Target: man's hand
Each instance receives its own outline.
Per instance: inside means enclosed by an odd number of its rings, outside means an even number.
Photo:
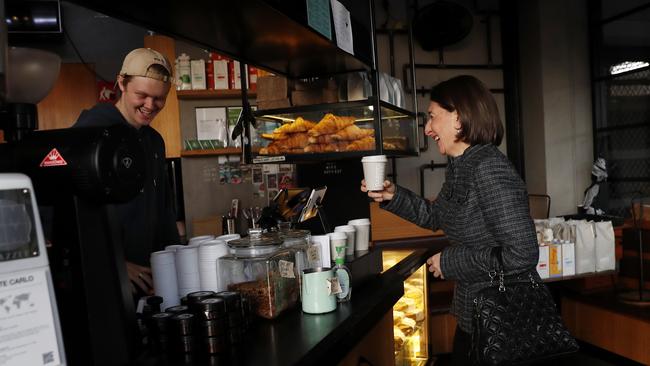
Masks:
[[[131,262],[127,262],[127,274],[129,278],[131,284],[132,292],[135,293],[137,292],[136,285],[143,292],[148,295],[153,295],[153,281],[151,275],[151,270],[149,267],[141,266]]]
[[[440,259],[441,253],[438,253],[433,256],[427,259],[427,265],[429,265],[429,271],[432,272],[435,278],[439,278],[444,279],[440,266]]]

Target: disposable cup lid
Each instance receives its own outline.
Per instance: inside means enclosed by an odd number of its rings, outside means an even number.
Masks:
[[[339,231],[344,232],[349,232],[356,231],[356,229],[351,225],[343,225],[339,226],[336,226],[334,230],[335,232]]]
[[[387,162],[387,158],[386,155],[376,155],[372,156],[366,156],[361,159],[362,163],[365,162]]]
[[[334,231],[336,232],[329,233],[330,238],[334,240],[341,239],[347,239],[347,235],[343,232],[339,231]]]
[[[366,218],[361,218],[363,219],[354,219],[349,221],[348,224],[351,225],[368,225],[370,224],[370,220]]]

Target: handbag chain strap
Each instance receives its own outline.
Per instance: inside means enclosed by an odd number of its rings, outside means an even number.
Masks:
[[[505,278],[503,261],[502,256],[502,246],[492,247],[491,254],[492,263],[496,263],[494,269],[489,271],[488,275],[490,279],[490,286],[492,286],[494,282],[494,278],[498,276],[499,292],[506,292],[505,282]],[[533,276],[531,272],[528,272],[528,277],[530,281],[533,288],[537,288],[539,285]]]

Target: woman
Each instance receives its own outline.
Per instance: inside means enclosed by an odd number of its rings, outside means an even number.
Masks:
[[[448,156],[449,160],[444,184],[437,198],[432,203],[403,188],[385,180],[383,191],[367,191],[364,180],[360,189],[386,209],[420,226],[434,230],[443,229],[451,245],[426,261],[434,277],[456,281],[451,311],[458,318],[452,357],[454,365],[470,364],[469,355],[471,343],[473,299],[478,290],[490,284],[488,272],[494,267],[489,258],[492,247],[501,246],[506,274],[530,272],[539,281],[535,268],[539,255],[534,226],[529,214],[527,193],[525,185],[509,161],[497,148],[503,137],[503,128],[495,101],[485,85],[472,76],[459,76],[436,85],[432,90],[425,133],[435,141],[441,154]]]

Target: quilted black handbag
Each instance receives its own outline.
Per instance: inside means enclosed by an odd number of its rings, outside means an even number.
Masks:
[[[576,341],[567,330],[558,312],[551,294],[545,284],[535,280],[531,273],[505,278],[500,246],[491,250],[495,270],[488,273],[491,280],[490,286],[479,291],[474,301],[472,344],[471,358],[475,365],[509,365],[526,364],[545,360],[577,351],[579,347]]]

